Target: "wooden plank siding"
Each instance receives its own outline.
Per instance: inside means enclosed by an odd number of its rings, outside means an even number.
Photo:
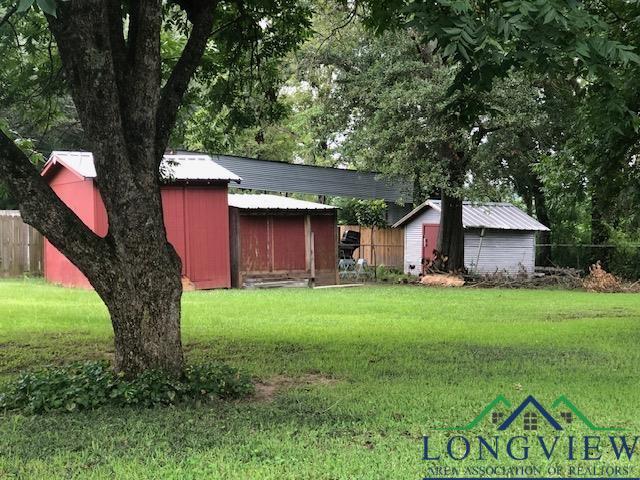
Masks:
[[[230,207],[231,276],[233,287],[240,288],[249,280],[312,279],[319,285],[331,285],[337,283],[337,233],[335,212],[315,214],[307,212],[288,212],[274,211],[258,212]]]
[[[354,259],[364,258],[370,266],[381,265],[403,268],[404,254],[404,228],[387,228],[383,229],[379,228],[374,229],[357,225],[340,225],[340,239],[346,230],[354,230],[360,232],[360,248],[354,252]]]
[[[43,267],[43,236],[32,227],[24,223],[17,211],[0,211],[0,277],[17,277],[27,274],[37,276],[42,275]]]

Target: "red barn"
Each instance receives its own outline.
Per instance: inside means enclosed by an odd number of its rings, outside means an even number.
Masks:
[[[231,265],[232,286],[241,287],[249,280],[304,280],[313,279],[316,284],[337,284],[337,267],[338,237],[335,207],[276,195],[229,194],[230,217]]]
[[[167,175],[167,181],[161,190],[167,236],[182,260],[183,268],[182,274],[198,289],[231,287],[229,247],[229,213],[227,199],[228,184],[232,181],[239,183],[241,178],[212,161],[208,155],[196,154],[165,155],[162,171]],[[53,152],[42,173],[55,192],[79,217],[90,228],[99,235],[105,236],[108,230],[107,214],[95,182],[96,173],[91,152]],[[44,258],[44,275],[48,281],[68,286],[91,288],[85,276],[65,257],[46,240]]]

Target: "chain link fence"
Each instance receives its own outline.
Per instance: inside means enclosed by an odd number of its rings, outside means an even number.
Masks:
[[[630,280],[640,280],[640,244],[615,245],[611,244],[600,245],[586,244],[536,244],[536,265],[544,267],[571,268],[587,274],[590,266],[598,262],[607,271],[622,278]]]

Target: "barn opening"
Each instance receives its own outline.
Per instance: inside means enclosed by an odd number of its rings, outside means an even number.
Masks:
[[[242,287],[260,282],[289,281],[301,281],[321,285],[337,284],[338,246],[338,236],[336,214],[336,208],[332,206],[269,194],[229,194],[229,226],[231,249],[231,283],[233,287]]]

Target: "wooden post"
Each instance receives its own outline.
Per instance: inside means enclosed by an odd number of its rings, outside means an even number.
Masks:
[[[311,276],[311,250],[312,252],[311,245],[311,219],[310,215],[306,215],[304,219],[304,227],[305,249],[305,258],[306,270]]]
[[[314,232],[312,231],[310,235],[310,261],[311,281],[311,285],[312,287],[315,283],[316,270],[315,263],[315,251]]]
[[[340,278],[338,264],[339,266],[339,244],[341,237],[341,230],[337,223],[337,212],[333,212],[334,237],[335,244],[334,253],[334,263],[333,263],[335,271],[335,275],[334,282],[336,285],[340,283]]]
[[[237,208],[231,207],[229,210],[229,224],[230,246],[230,280],[232,288],[238,288],[242,287],[242,281],[240,269],[241,260],[240,243],[240,232],[239,211]]]

